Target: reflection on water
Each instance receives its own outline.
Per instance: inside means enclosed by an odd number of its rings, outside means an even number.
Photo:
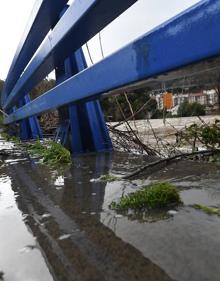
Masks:
[[[28,216],[17,209],[15,198],[19,198],[19,193],[14,193],[11,189],[11,182],[9,177],[4,174],[4,170],[1,168],[0,185],[0,235],[0,271],[5,272],[5,281],[38,280],[43,280],[48,281],[53,279],[49,271],[42,255],[38,247],[38,243],[33,235],[29,232],[24,223],[27,217]]]
[[[203,170],[201,164],[194,165],[180,162],[142,179],[131,182],[118,181],[109,183],[90,181],[110,172],[121,175],[132,171],[147,161],[146,157],[134,156],[122,153],[91,155],[74,158],[72,167],[64,171],[54,171],[46,167],[27,161],[21,161],[12,165],[7,164],[4,171],[6,175],[7,189],[14,203],[9,203],[2,197],[7,207],[13,206],[18,212],[12,216],[19,216],[24,234],[24,240],[18,248],[17,254],[26,257],[34,256],[36,264],[32,264],[31,258],[20,262],[16,260],[17,267],[11,272],[9,260],[1,257],[0,270],[6,271],[6,276],[20,269],[28,272],[29,276],[19,280],[50,280],[50,273],[46,266],[46,262],[51,273],[58,280],[102,280],[141,280],[157,281],[164,280],[195,281],[203,281],[208,280],[219,281],[220,271],[218,264],[220,259],[220,219],[216,216],[210,216],[186,206],[178,209],[176,214],[169,216],[156,212],[150,221],[146,214],[145,220],[131,213],[127,215],[119,214],[109,209],[109,204],[122,195],[134,191],[141,186],[155,180],[164,180],[173,181],[180,188],[182,197],[186,205],[194,203],[211,204],[218,205],[220,201],[219,170],[213,165]],[[0,216],[5,216],[6,209],[2,208]],[[17,242],[15,233],[11,230],[11,236]],[[5,226],[6,232],[10,234],[9,227]],[[13,245],[12,253],[17,248]],[[7,251],[6,246],[0,250]],[[41,271],[40,277],[35,273]],[[11,229],[16,229],[10,224]]]
[[[4,281],[12,281],[31,280],[35,281],[39,280],[46,281],[54,280],[49,270],[41,251],[40,251],[37,239],[27,227],[25,223],[29,215],[28,213],[18,208],[16,202],[19,198],[21,196],[18,190],[12,190],[12,182],[8,172],[8,165],[18,165],[21,161],[25,160],[22,156],[21,150],[20,152],[13,143],[7,142],[1,139],[0,142],[0,150],[5,153],[1,153],[0,182],[0,272],[4,272]],[[12,150],[14,155],[13,159],[7,159],[7,153],[10,153]]]

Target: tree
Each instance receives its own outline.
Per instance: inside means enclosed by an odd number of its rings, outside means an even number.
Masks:
[[[55,80],[51,79],[45,79],[43,80],[36,86],[32,89],[30,94],[31,94],[32,99],[34,99],[44,93],[48,91],[54,87],[55,85]]]
[[[155,99],[151,98],[149,94],[146,89],[140,89],[136,90],[132,93],[126,94],[126,96],[122,94],[116,97],[121,107],[126,118],[128,118],[132,115],[132,111],[133,113],[139,112],[135,114],[135,119],[143,119],[148,118],[150,112],[151,114],[156,110],[157,106],[157,103]],[[101,102],[102,108],[107,119],[107,121],[122,121],[123,117],[119,109],[115,100],[115,97],[109,97],[101,100]],[[140,112],[137,111],[139,111],[144,104],[146,104],[145,105]]]
[[[204,116],[205,114],[205,109],[204,105],[202,105],[198,103],[194,102],[195,103],[190,103],[187,101],[185,101],[179,106],[177,114],[180,117],[200,116]]]

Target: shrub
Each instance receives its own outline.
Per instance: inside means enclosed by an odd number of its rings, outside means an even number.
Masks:
[[[215,120],[214,124],[203,124],[201,125],[193,124],[188,127],[186,127],[186,131],[185,132],[182,136],[185,139],[189,141],[190,140],[195,142],[198,141],[198,140],[208,148],[213,148],[220,147],[220,120]]]
[[[204,105],[202,105],[198,103],[194,102],[195,103],[189,103],[188,101],[184,101],[179,107],[177,113],[179,117],[183,117],[198,116],[204,116],[205,114],[205,109]]]
[[[201,131],[201,137],[202,141],[207,145],[205,146],[212,146],[212,147],[217,145],[220,146],[220,122],[219,120],[215,120],[215,123],[211,125],[207,126],[204,126]]]

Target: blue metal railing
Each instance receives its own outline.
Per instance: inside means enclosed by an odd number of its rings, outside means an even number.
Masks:
[[[60,14],[68,0],[53,0],[55,1],[47,0],[45,1],[39,0],[35,2],[30,18],[26,26],[25,30],[21,39],[19,43],[6,80],[2,99],[2,103],[4,103],[7,95],[10,93],[13,88],[27,65],[45,37],[53,26],[57,23]]]
[[[151,77],[220,55],[220,41],[219,37],[220,15],[220,0],[204,0],[150,32],[98,63],[83,71],[79,68],[70,74],[66,72],[62,83],[46,93],[10,114],[5,120],[6,125],[52,109],[80,102],[85,103],[96,100],[103,94],[136,82],[145,80]],[[42,45],[37,50],[28,66],[24,69],[23,59],[28,51],[20,47],[17,57],[23,58],[14,60],[11,70],[7,79],[4,93],[3,108],[9,110],[52,70],[69,58],[85,43],[135,2],[135,0],[94,0],[80,1],[76,0],[67,10],[56,24],[52,21],[52,31],[45,39]],[[102,128],[102,141],[108,144],[98,149],[93,147],[93,150],[108,150],[111,146],[104,124],[103,118],[99,106],[92,112],[98,114],[99,123],[96,128]],[[65,1],[59,1],[60,7],[52,13],[56,16],[65,5]],[[38,7],[39,14],[44,12],[43,3],[52,1],[43,1]],[[13,68],[18,70],[20,77],[16,76],[16,82],[13,78]],[[96,138],[96,130],[90,126],[92,139]],[[34,37],[30,28],[25,42]],[[78,128],[76,132],[87,135],[86,131]],[[40,24],[32,18],[33,25]],[[55,8],[50,7],[47,11],[48,13]],[[29,60],[33,51],[27,54]],[[81,120],[75,121],[80,123],[76,126],[80,127]],[[73,61],[77,63],[76,56]],[[88,151],[84,148],[81,152]],[[81,119],[83,114],[78,115]],[[48,31],[48,26],[44,29]],[[95,118],[93,114],[90,118]]]

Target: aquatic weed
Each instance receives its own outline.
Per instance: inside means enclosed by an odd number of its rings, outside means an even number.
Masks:
[[[169,183],[165,182],[159,182],[161,183],[156,183],[146,186],[135,192],[127,195],[120,199],[119,203],[113,202],[111,203],[110,208],[118,210],[139,209],[158,209],[165,208],[171,206],[177,206],[182,204],[180,196],[178,191],[175,186]]]

